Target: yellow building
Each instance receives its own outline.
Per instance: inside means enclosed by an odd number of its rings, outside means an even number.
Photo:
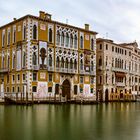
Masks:
[[[71,100],[76,97],[89,98],[96,98],[96,35],[97,33],[89,30],[89,25],[85,23],[85,28],[80,28],[58,22],[51,19],[51,15],[41,11],[40,10],[39,17],[30,15],[27,15],[19,19],[15,19],[11,22],[1,27],[0,28],[0,89],[1,93],[28,93],[29,97],[33,93],[36,98],[55,97],[53,96],[61,97],[66,100]]]

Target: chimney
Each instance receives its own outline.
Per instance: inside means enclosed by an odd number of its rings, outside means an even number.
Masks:
[[[15,21],[18,19],[14,18],[12,19]]]
[[[85,30],[88,30],[89,32],[89,24],[85,24]]]
[[[45,19],[45,12],[43,11],[39,11],[39,16],[41,19]]]
[[[51,20],[51,16],[53,15],[46,13],[45,14],[45,19],[50,20]]]

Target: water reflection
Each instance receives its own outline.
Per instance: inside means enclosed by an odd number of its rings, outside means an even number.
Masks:
[[[84,105],[86,106],[80,105],[46,105],[22,106],[0,106],[0,140],[41,140],[82,140],[119,140],[117,139],[126,140],[133,140],[131,139],[139,140],[140,138],[139,129],[140,131],[140,103],[109,103],[111,104],[91,105]]]

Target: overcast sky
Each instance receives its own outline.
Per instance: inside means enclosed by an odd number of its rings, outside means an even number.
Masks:
[[[41,10],[49,13],[52,14],[52,19],[66,23],[66,19],[68,19],[68,24],[80,27],[84,27],[85,22],[86,23],[90,24],[90,29],[94,31],[98,32],[100,37],[109,38],[113,39],[116,42],[132,42],[136,40],[136,41],[140,43],[140,1],[138,0],[0,0],[0,26],[7,23],[11,21],[14,17],[17,18],[21,17],[27,14],[30,14],[38,16],[38,12]]]

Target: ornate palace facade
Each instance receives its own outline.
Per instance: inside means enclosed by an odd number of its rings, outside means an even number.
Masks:
[[[33,93],[35,97],[39,98],[52,97],[56,96],[64,98],[65,100],[69,100],[80,97],[85,98],[95,98],[96,92],[96,32],[88,30],[90,25],[86,24],[84,29],[53,21],[50,14],[40,11],[39,17],[27,15],[19,19],[14,19],[14,21],[4,26],[0,27],[0,86],[1,93],[18,93],[16,92],[28,93],[29,97]]]
[[[97,91],[99,95],[100,100],[106,101],[123,100],[135,100],[135,95],[136,95],[140,94],[140,49],[138,48],[138,44],[135,42],[131,43],[117,44],[112,41],[113,40],[99,38],[98,40],[97,38]]]

